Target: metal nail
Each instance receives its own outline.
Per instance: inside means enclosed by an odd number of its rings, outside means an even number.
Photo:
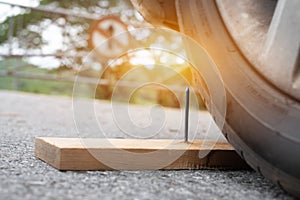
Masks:
[[[185,98],[186,96],[185,101],[185,141],[187,144],[188,140],[188,130],[189,126],[188,128],[189,122],[189,87],[186,87],[185,94],[186,95]]]

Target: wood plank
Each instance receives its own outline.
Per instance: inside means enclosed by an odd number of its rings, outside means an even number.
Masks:
[[[249,167],[237,154],[229,143],[211,141],[197,140],[187,143],[180,140],[160,139],[117,139],[81,138],[63,138],[39,137],[35,139],[35,156],[59,170],[132,170],[179,169],[244,169]],[[200,159],[198,155],[203,155]]]

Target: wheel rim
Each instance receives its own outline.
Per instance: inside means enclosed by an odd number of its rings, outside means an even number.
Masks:
[[[300,32],[300,0],[281,0],[277,1],[271,0],[246,0],[242,1],[228,0],[217,0],[216,2],[224,23],[231,36],[243,54],[251,63],[255,69],[274,85],[281,90],[294,98],[300,101],[300,60],[299,56]]]

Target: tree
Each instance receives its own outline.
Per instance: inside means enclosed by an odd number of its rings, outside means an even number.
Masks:
[[[82,62],[80,56],[77,56],[79,52],[85,52],[89,51],[87,43],[89,29],[94,20],[88,18],[98,16],[100,17],[104,15],[111,14],[119,16],[124,20],[132,20],[134,16],[133,12],[127,12],[133,9],[129,1],[114,0],[110,1],[83,0],[71,1],[63,1],[55,0],[53,1],[47,0],[40,1],[40,6],[49,12],[36,11],[38,9],[29,9],[21,8],[19,14],[8,17],[0,25],[0,38],[1,54],[35,54],[33,55],[48,54],[55,55],[53,59],[59,60],[60,66],[66,66],[69,68],[78,68]],[[52,35],[46,33],[53,32],[60,41],[57,48],[53,52],[52,50],[54,45],[49,43],[53,43]],[[60,14],[53,13],[53,11],[59,11]],[[46,48],[51,46],[52,48]]]

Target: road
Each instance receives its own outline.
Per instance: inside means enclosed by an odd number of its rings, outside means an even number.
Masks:
[[[55,169],[38,159],[34,157],[34,138],[38,136],[73,137],[84,137],[84,134],[78,134],[75,124],[79,119],[76,113],[74,122],[72,98],[31,94],[18,92],[0,91],[0,160],[0,199],[294,199],[279,188],[254,171],[250,170],[231,171],[225,170],[211,170],[147,171],[96,171],[78,172],[70,171],[62,172]],[[114,120],[110,117],[109,102],[97,101],[95,107],[101,117],[98,122],[103,125],[103,132],[109,132],[109,137],[130,137],[123,134],[115,125]],[[166,115],[167,120],[163,130],[153,136],[160,138],[180,137],[178,124],[174,118],[179,111],[169,110]],[[209,114],[205,112],[200,112],[200,133],[196,132],[196,137],[202,137],[201,133],[208,129]],[[143,118],[141,112],[144,108],[138,107],[133,109],[132,116],[137,116],[137,120]],[[140,120],[138,125],[143,126],[147,121]],[[83,99],[79,100],[90,104],[91,100]],[[89,119],[88,115],[79,117]],[[134,135],[134,137],[144,137],[141,135]]]

